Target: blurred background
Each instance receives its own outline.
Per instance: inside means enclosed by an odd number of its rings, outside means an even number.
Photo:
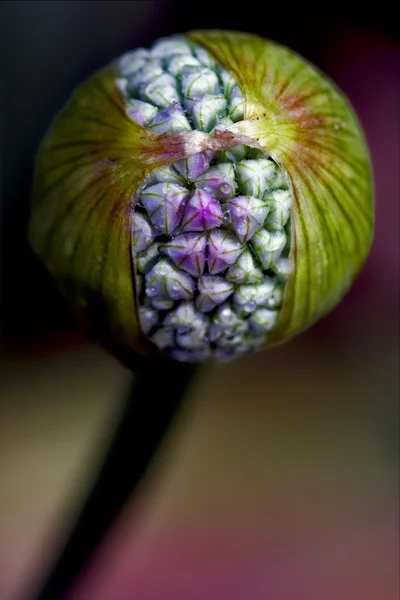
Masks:
[[[105,352],[89,342],[55,290],[52,281],[28,248],[26,233],[35,151],[49,124],[76,85],[119,54],[139,46],[147,46],[161,36],[197,28],[221,28],[254,32],[289,46],[327,73],[351,99],[365,130],[373,159],[376,194],[376,234],[368,261],[349,294],[333,312],[306,333],[280,348],[200,371],[138,495],[130,503],[71,593],[69,600],[356,600],[394,600],[398,599],[399,403],[399,199],[400,97],[398,20],[383,5],[353,17],[339,7],[337,16],[296,16],[280,6],[274,15],[269,6],[201,2],[198,6],[181,0],[149,1],[20,1],[0,3],[2,155],[1,190],[0,541],[0,600],[28,600],[52,563],[85,496],[119,416],[132,375]]]

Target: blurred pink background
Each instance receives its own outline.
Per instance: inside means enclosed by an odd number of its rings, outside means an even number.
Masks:
[[[127,507],[66,600],[397,600],[399,585],[399,535],[398,406],[399,394],[399,157],[400,105],[399,46],[390,31],[368,24],[336,21],[316,47],[310,45],[306,57],[318,63],[350,98],[365,129],[373,160],[376,192],[376,234],[368,261],[353,288],[338,308],[309,331],[284,346],[227,364],[203,368],[138,494]],[[28,600],[51,565],[78,510],[121,409],[131,375],[102,350],[89,344],[72,322],[60,328],[53,324],[8,336],[1,367],[0,444],[0,600]],[[130,3],[117,3],[120,9],[108,41],[110,52],[123,51],[135,39],[143,25],[149,38],[169,33],[179,1],[159,5],[169,26],[149,25],[159,6],[142,7],[141,20],[130,27],[128,21]],[[293,22],[286,42],[304,53]],[[99,3],[83,3],[88,11]],[[266,24],[264,36],[274,37]],[[222,27],[210,19],[207,27]],[[117,33],[125,43],[118,47]]]

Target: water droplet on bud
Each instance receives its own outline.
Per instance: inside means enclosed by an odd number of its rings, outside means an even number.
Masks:
[[[251,299],[244,307],[244,309],[246,313],[250,313],[254,311],[257,305],[256,301],[252,300]]]
[[[154,297],[157,293],[157,291],[155,287],[147,287],[146,290],[146,295],[150,297]]]

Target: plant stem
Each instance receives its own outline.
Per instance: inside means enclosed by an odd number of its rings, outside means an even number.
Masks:
[[[124,411],[101,468],[74,527],[58,560],[44,585],[34,600],[60,600],[74,582],[104,537],[110,526],[141,481],[167,430],[182,401],[188,386],[196,370],[195,365],[167,360],[163,361],[153,360],[143,366],[140,372],[135,374],[132,389],[129,393]]]

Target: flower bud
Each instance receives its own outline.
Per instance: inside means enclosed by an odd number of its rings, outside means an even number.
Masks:
[[[80,86],[53,123],[40,148],[36,164],[30,242],[76,310],[86,319],[91,333],[130,367],[138,355],[162,355],[185,361],[225,360],[288,340],[331,310],[348,290],[362,266],[370,248],[373,231],[372,175],[368,150],[356,116],[342,93],[309,63],[282,46],[250,34],[218,31],[196,31],[156,41],[151,48],[128,52]]]

